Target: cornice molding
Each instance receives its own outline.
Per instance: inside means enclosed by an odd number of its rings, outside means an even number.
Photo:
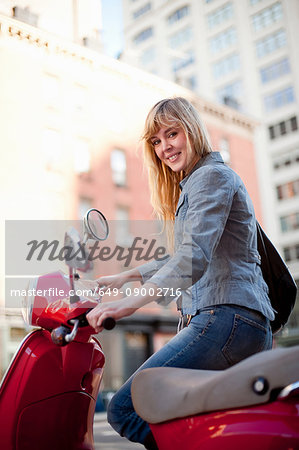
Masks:
[[[73,58],[73,59],[92,66],[95,60],[89,55],[90,50],[84,47],[66,40],[55,35],[15,19],[2,15],[0,15],[0,36],[17,39],[24,42],[42,49],[50,53]]]
[[[227,106],[207,100],[197,95],[191,91],[170,81],[162,79],[154,75],[124,63],[80,45],[12,18],[0,14],[0,37],[2,36],[18,40],[27,43],[43,50],[49,54],[54,54],[68,58],[70,58],[75,62],[83,63],[93,69],[100,70],[109,71],[122,78],[129,78],[142,85],[150,86],[154,89],[163,89],[173,85],[174,91],[180,95],[185,96],[198,106],[199,110],[204,112],[209,115],[235,125],[252,132],[259,125],[258,121]]]

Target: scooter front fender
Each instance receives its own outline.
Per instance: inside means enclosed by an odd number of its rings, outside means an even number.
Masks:
[[[0,397],[0,416],[1,420],[0,435],[1,447],[7,450],[44,449],[58,449],[62,448],[83,449],[93,448],[92,428],[93,424],[93,416],[105,359],[99,343],[93,338],[87,342],[78,342],[74,341],[64,347],[59,347],[52,343],[50,332],[40,329],[32,332],[25,338],[15,356],[1,384]]]

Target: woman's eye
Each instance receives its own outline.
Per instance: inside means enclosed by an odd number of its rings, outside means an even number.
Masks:
[[[169,135],[170,139],[171,137],[175,137],[177,134],[178,133],[174,131],[170,133]]]
[[[158,140],[154,140],[156,141],[152,141],[152,145],[155,146],[156,146],[161,142]]]

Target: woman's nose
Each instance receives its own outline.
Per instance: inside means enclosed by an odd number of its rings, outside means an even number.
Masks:
[[[168,141],[165,139],[160,143],[162,143],[162,147],[163,151],[166,151],[170,149],[170,145]]]

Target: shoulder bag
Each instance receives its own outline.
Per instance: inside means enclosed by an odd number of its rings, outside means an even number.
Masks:
[[[269,297],[273,308],[275,312],[275,318],[271,323],[272,332],[277,333],[286,323],[293,309],[296,300],[297,288],[296,284],[286,265],[278,252],[257,221],[257,248],[261,258],[261,268],[263,277],[269,288]]]

